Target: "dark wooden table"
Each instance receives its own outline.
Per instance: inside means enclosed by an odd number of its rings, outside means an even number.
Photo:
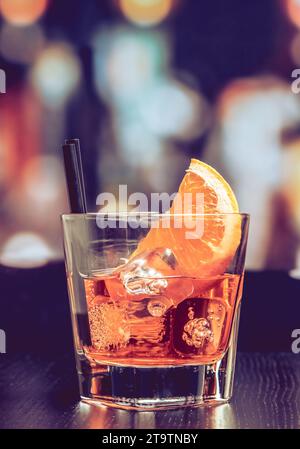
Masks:
[[[208,408],[188,409],[154,412],[130,412],[87,405],[79,402],[73,355],[48,358],[26,355],[0,355],[0,428],[122,428],[170,429],[175,428],[188,429],[213,428],[300,428],[300,357],[291,353],[239,353],[235,382],[235,393],[231,404]]]

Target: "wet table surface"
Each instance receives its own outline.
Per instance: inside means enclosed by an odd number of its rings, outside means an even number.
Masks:
[[[131,412],[94,406],[79,402],[76,375],[72,356],[48,357],[25,355],[14,355],[0,354],[0,428],[67,428],[118,429],[136,428],[151,429],[170,429],[174,428],[189,429],[214,428],[300,428],[300,355],[289,353],[239,353],[235,380],[234,397],[231,403],[210,408],[204,407],[196,409],[186,408],[169,411],[147,412]]]

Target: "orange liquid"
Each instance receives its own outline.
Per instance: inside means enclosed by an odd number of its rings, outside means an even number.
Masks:
[[[243,276],[226,274],[212,278],[198,279],[182,277],[172,278],[163,278],[171,285],[176,286],[176,302],[165,296],[133,295],[126,292],[118,276],[101,277],[96,274],[92,277],[84,279],[88,314],[89,331],[91,344],[83,348],[88,359],[92,362],[99,364],[135,366],[168,366],[210,364],[222,358],[228,347],[234,315],[241,297],[243,281]],[[118,292],[119,296],[110,297],[106,286],[106,280],[114,284],[114,290]],[[190,292],[189,296],[178,300],[179,289]],[[211,286],[205,292],[199,293],[201,285]]]

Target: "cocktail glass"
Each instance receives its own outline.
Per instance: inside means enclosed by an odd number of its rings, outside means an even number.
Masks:
[[[66,267],[81,399],[127,409],[154,409],[224,403],[230,400],[232,394],[244,268],[249,219],[247,214],[194,214],[192,220],[201,235],[191,231],[191,227],[184,214],[177,216],[178,220],[167,214],[145,213],[95,214],[63,214],[63,223]],[[204,255],[199,245],[207,229],[212,230],[226,226],[226,244],[216,256]],[[144,248],[143,243],[150,232],[168,235],[168,246]]]

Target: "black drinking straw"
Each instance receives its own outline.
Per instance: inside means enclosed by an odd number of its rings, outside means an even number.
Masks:
[[[82,166],[79,140],[77,139],[67,140],[63,147],[63,151],[65,171],[71,213],[86,213],[87,211],[86,197],[85,193],[83,173]]]
[[[77,138],[72,138],[74,139],[69,139],[65,140],[65,144],[74,144],[76,148],[77,159],[78,165],[79,173],[81,180],[82,194],[85,205],[85,209],[87,210],[86,199],[85,186],[83,174],[82,158],[81,155],[80,140]]]

